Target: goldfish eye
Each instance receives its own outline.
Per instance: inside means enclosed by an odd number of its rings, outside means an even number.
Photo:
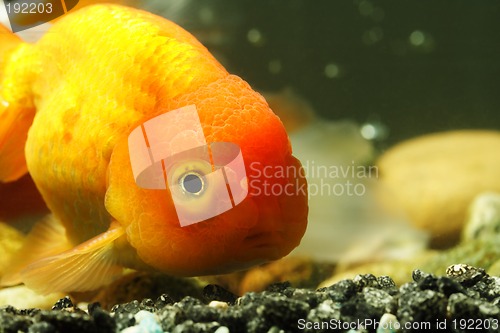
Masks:
[[[179,180],[179,184],[181,188],[184,193],[196,196],[201,195],[205,190],[205,182],[202,174],[198,172],[194,171],[190,171],[185,173],[181,176]]]
[[[165,166],[169,173],[167,174],[170,189],[173,196],[178,202],[184,202],[192,204],[195,202],[200,203],[202,199],[211,193],[211,183],[206,176],[213,172],[211,163],[198,159],[186,159],[188,160],[176,161],[176,162]]]

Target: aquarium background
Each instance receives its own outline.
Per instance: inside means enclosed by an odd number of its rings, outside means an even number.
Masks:
[[[70,295],[75,303],[88,304],[89,314],[77,309],[65,293],[49,295],[45,299],[27,295],[22,285],[13,299],[10,287],[0,297],[0,326],[6,330],[27,331],[32,324],[42,327],[68,327],[67,332],[84,323],[105,327],[114,332],[141,322],[130,316],[144,309],[153,313],[143,321],[152,327],[160,320],[163,331],[213,331],[220,325],[235,331],[257,332],[277,330],[296,331],[297,319],[306,317],[315,323],[337,317],[348,323],[367,318],[382,322],[410,323],[416,321],[448,324],[471,319],[480,328],[498,318],[500,262],[498,239],[500,204],[498,175],[500,143],[498,131],[462,132],[433,136],[433,141],[411,140],[415,155],[405,155],[408,143],[383,151],[398,142],[427,133],[458,129],[500,129],[499,97],[500,1],[360,0],[116,0],[169,18],[194,34],[222,62],[229,72],[239,75],[265,95],[287,97],[300,108],[311,104],[320,118],[300,117],[302,128],[289,131],[294,153],[305,165],[361,167],[355,170],[378,170],[369,177],[349,175],[343,177],[308,175],[308,190],[323,182],[331,187],[353,180],[367,191],[357,195],[319,193],[311,196],[309,203],[309,225],[300,247],[282,260],[231,275],[210,277],[204,282],[193,285],[158,274],[136,273],[95,294]],[[48,212],[30,177],[25,176],[14,183],[0,184],[0,218],[24,233]],[[403,199],[416,205],[421,197],[427,199],[428,205],[417,212],[431,212],[432,221],[424,231],[417,230],[396,199]],[[19,245],[25,237],[10,226],[11,234],[0,232],[4,239]],[[443,226],[436,235],[456,243],[432,243],[429,226]],[[50,24],[37,26],[26,36],[35,41],[45,33]],[[459,235],[447,223],[462,220],[466,223],[461,240],[456,239]],[[369,124],[375,129],[374,144],[360,135]],[[403,170],[406,178],[388,181],[388,176]],[[383,164],[392,150],[399,158]],[[209,299],[228,306],[203,305]],[[31,308],[53,309],[40,317],[40,312]],[[395,185],[396,194],[386,190],[386,185]],[[15,311],[4,304],[32,310]],[[431,191],[422,191],[421,184],[430,185]],[[483,192],[485,187],[495,190],[497,194]],[[98,0],[80,0],[80,5]],[[218,288],[207,288],[206,283],[215,284]],[[179,302],[182,294],[192,296]],[[3,249],[1,259],[9,256]],[[267,289],[262,293],[246,293]]]
[[[333,120],[349,118],[361,124],[367,122],[387,126],[387,137],[381,137],[383,144],[387,145],[425,133],[461,128],[500,128],[500,98],[498,93],[500,86],[500,1],[441,1],[419,0],[404,1],[334,0],[272,0],[160,1],[144,1],[143,6],[175,21],[196,35],[224,64],[230,72],[240,75],[261,91],[276,91],[287,87],[308,100],[322,117]]]

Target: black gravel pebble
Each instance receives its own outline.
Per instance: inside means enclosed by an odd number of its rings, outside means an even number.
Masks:
[[[50,312],[34,309],[19,310],[9,306],[0,308],[0,332],[30,332],[34,333],[61,332],[119,332],[129,327],[138,325],[136,332],[331,332],[414,332],[423,331],[456,332],[500,332],[500,278],[487,275],[484,270],[468,266],[464,271],[456,269],[453,274],[440,277],[417,270],[413,272],[413,281],[398,288],[388,276],[376,277],[370,274],[360,275],[351,280],[344,280],[328,287],[315,290],[293,288],[287,283],[273,284],[265,291],[257,293],[251,292],[239,297],[218,286],[210,285],[205,288],[203,299],[188,297],[176,302],[166,294],[159,296],[156,300],[147,299],[114,306],[110,312],[103,310],[99,303],[90,303],[86,312],[75,307],[69,297],[59,300]],[[149,321],[142,319],[140,311],[149,311]],[[392,320],[392,329],[381,330],[382,325],[388,325]]]
[[[237,300],[238,296],[220,286],[212,284],[206,286],[203,290],[203,295],[205,299],[209,302],[210,301],[216,300],[226,302],[230,304],[234,304]]]

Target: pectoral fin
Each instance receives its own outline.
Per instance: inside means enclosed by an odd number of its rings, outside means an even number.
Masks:
[[[56,291],[84,291],[96,289],[111,282],[122,275],[123,268],[117,264],[117,257],[114,246],[114,241],[124,235],[124,230],[118,223],[112,223],[109,230],[71,249],[35,261],[31,263],[19,272],[17,276],[25,285],[39,293],[45,294]],[[43,243],[47,245],[45,241],[40,241],[39,246]]]
[[[27,172],[24,150],[28,131],[33,121],[35,113],[35,109],[30,97],[31,81],[34,80],[33,75],[32,57],[25,55],[30,52],[31,47],[24,43],[14,34],[0,24],[0,182],[9,182],[17,179]]]
[[[11,107],[4,104],[0,100],[0,182],[9,182],[17,180],[27,172],[27,168],[24,153],[24,148],[26,143],[28,131],[32,123],[34,114],[34,109],[29,108]]]

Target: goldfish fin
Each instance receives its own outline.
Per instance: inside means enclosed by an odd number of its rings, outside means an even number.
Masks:
[[[6,28],[0,24],[0,182],[6,182],[13,181],[19,178],[27,172],[26,162],[24,155],[24,147],[26,142],[28,129],[30,128],[34,117],[35,111],[34,105],[25,98],[29,89],[27,83],[31,78],[28,59],[23,56],[27,51],[29,54],[30,45],[24,43],[15,35]],[[20,59],[27,62],[24,68],[18,65]]]
[[[14,107],[10,107],[0,103],[0,182],[9,182],[14,181],[22,177],[27,171],[27,167],[24,153],[24,149],[27,138],[27,133],[32,123],[34,114],[34,110],[24,109],[24,110]]]
[[[56,291],[84,291],[93,290],[110,283],[114,280],[122,275],[124,268],[118,265],[117,254],[114,247],[114,241],[124,235],[124,229],[116,222],[111,224],[110,228],[105,232],[69,250],[57,255],[42,259],[31,264],[21,272],[22,281],[30,288],[40,293],[45,294]]]
[[[1,286],[10,286],[22,283],[21,271],[34,262],[66,251],[73,247],[66,238],[65,230],[61,223],[52,215],[48,215],[34,226],[30,233],[26,238],[19,252],[15,253],[8,266],[10,270],[5,273],[0,282]]]

